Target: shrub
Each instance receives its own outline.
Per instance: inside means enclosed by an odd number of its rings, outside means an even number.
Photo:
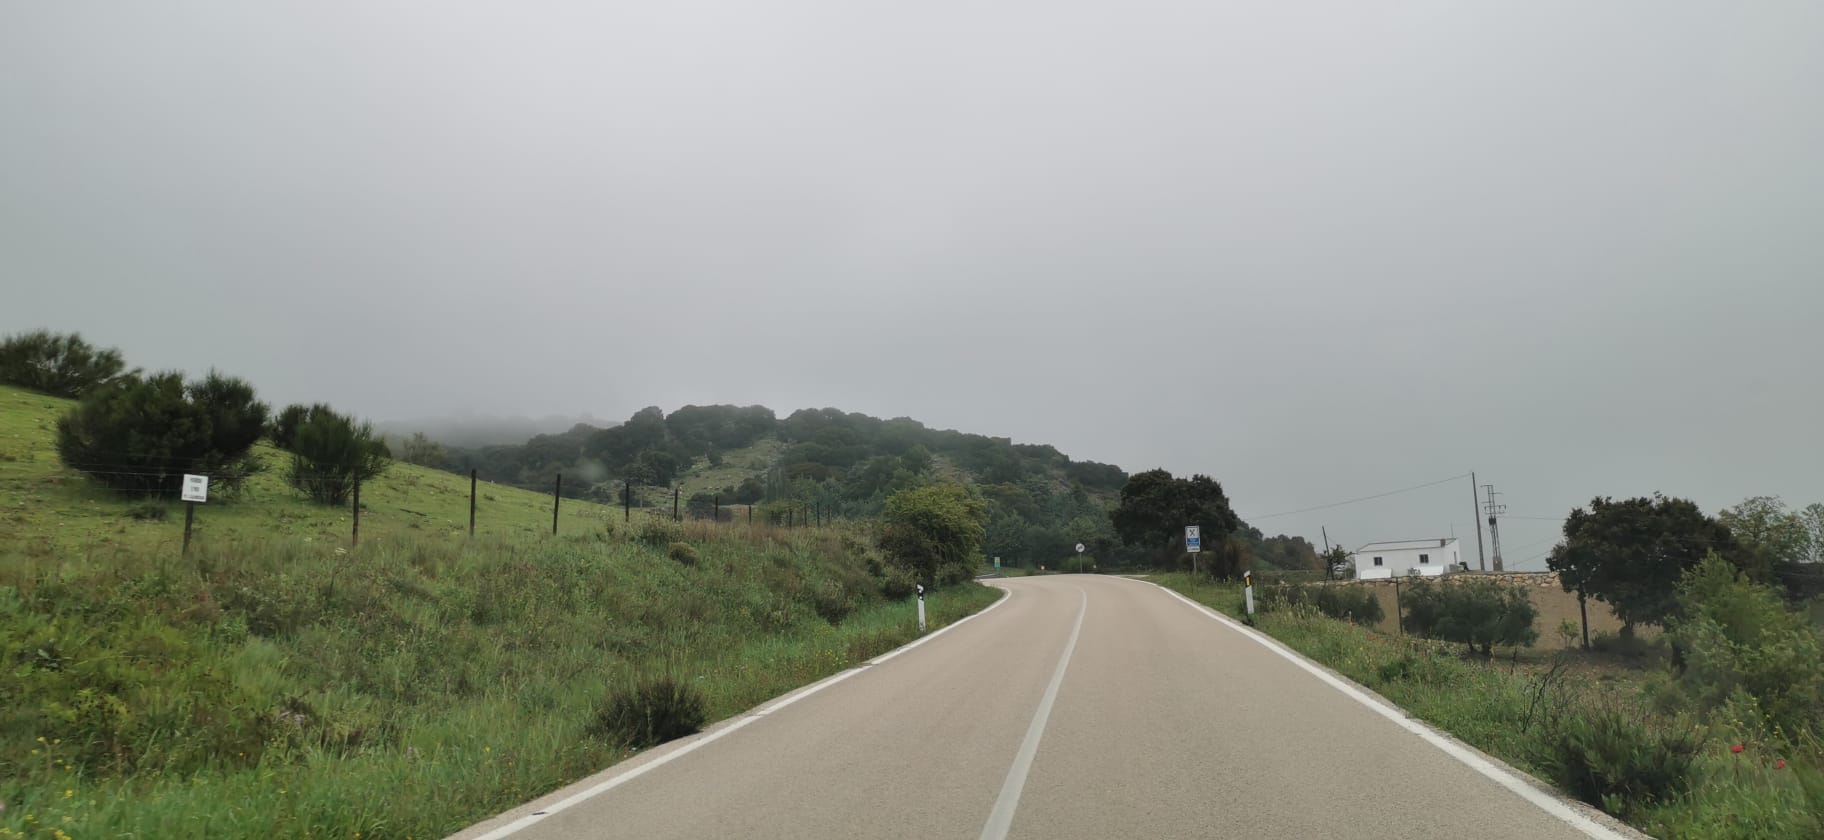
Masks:
[[[312,412],[332,412],[328,405],[319,403],[312,406],[293,404],[286,407],[272,419],[268,429],[268,436],[279,449],[289,452],[293,449],[298,428],[309,418]]]
[[[1359,625],[1373,625],[1384,619],[1384,611],[1373,591],[1365,587],[1349,586],[1316,586],[1312,602],[1324,614],[1336,619],[1349,621]]]
[[[137,521],[162,521],[167,518],[168,510],[162,503],[148,502],[129,507],[126,512],[127,516]]]
[[[983,500],[959,484],[936,484],[897,493],[887,499],[883,510],[879,546],[892,563],[912,573],[915,579],[938,586],[972,579],[984,532],[983,519],[986,509]]]
[[[75,333],[60,335],[42,329],[6,337],[0,344],[0,382],[60,397],[77,398],[130,377],[118,349],[96,349]]]
[[[856,599],[839,584],[833,581],[823,581],[811,588],[812,606],[819,616],[832,625],[838,624],[857,608]]]
[[[1341,585],[1283,584],[1257,587],[1257,607],[1262,613],[1309,605],[1328,617],[1361,625],[1372,625],[1384,619],[1384,611],[1373,591],[1365,587]]]
[[[1412,585],[1407,595],[1403,597],[1404,625],[1407,630],[1421,636],[1465,644],[1487,656],[1492,655],[1492,645],[1532,645],[1539,633],[1533,625],[1537,612],[1524,590],[1517,587],[1505,587],[1487,579],[1456,583],[1419,582]]]
[[[401,443],[401,452],[398,458],[406,463],[437,469],[442,469],[448,460],[448,453],[444,445],[430,439],[423,432],[416,432]]]
[[[357,482],[372,480],[384,471],[390,459],[390,452],[384,442],[374,434],[370,424],[356,422],[323,404],[307,409],[288,441],[293,457],[289,479],[291,484],[319,503],[337,505],[345,503]],[[289,407],[285,414],[293,414]]]
[[[634,527],[634,538],[639,542],[655,548],[666,548],[682,539],[682,529],[676,524],[667,520],[649,517]]]
[[[683,565],[690,566],[695,565],[699,559],[698,553],[694,547],[684,542],[674,542],[669,545],[668,554],[670,559]]]
[[[605,698],[589,728],[590,734],[609,743],[635,749],[648,747],[699,732],[706,718],[704,698],[693,686],[669,676],[633,680],[612,689]]]
[[[1640,807],[1673,799],[1689,787],[1692,767],[1701,743],[1693,733],[1656,729],[1646,722],[1646,716],[1613,705],[1599,705],[1557,716],[1548,722],[1542,737],[1543,753],[1539,762],[1561,787],[1586,802],[1621,817]]]
[[[1063,572],[1078,573],[1089,573],[1095,571],[1097,567],[1096,561],[1092,558],[1085,555],[1071,555],[1058,565]]]
[[[132,377],[115,387],[92,391],[58,421],[56,447],[63,464],[87,473],[120,492],[175,494],[185,472],[220,476],[230,484],[259,467],[248,453],[264,429],[268,410],[245,381],[212,373],[203,379],[185,383],[178,372],[168,372],[144,378]]]
[[[1705,709],[1715,709],[1743,694],[1757,707],[1763,728],[1784,730],[1788,734],[1824,732],[1824,634],[1802,614],[1787,607],[1775,589],[1741,580],[1732,565],[1713,554],[1684,575],[1679,585],[1679,616],[1668,633],[1685,666],[1681,682],[1689,694]]]

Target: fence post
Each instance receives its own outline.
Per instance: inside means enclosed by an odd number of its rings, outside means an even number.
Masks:
[[[630,523],[631,511],[631,479],[624,479],[624,521]]]
[[[712,522],[719,524],[720,520],[720,513],[719,494],[715,494],[713,497]]]
[[[555,480],[553,507],[553,519],[552,532],[554,536],[558,534],[558,523],[559,507],[561,503],[561,472],[557,472]]]
[[[361,507],[360,498],[361,480],[357,472],[354,479],[353,494],[353,520],[352,545],[358,547],[359,541],[359,534],[360,512]]]
[[[471,485],[469,519],[469,538],[472,539],[475,533],[476,517],[476,502],[477,470],[472,468],[471,473]]]
[[[674,522],[681,522],[681,515],[679,501],[682,488],[674,487]]]
[[[195,506],[195,502],[186,502],[186,511],[183,538],[183,546],[182,553],[184,557],[187,557],[191,541],[192,529]]]

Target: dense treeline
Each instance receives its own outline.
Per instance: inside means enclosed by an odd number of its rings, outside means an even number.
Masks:
[[[1107,558],[1120,548],[1107,517],[1108,502],[1128,478],[1116,465],[1074,461],[1048,445],[1014,444],[1010,439],[934,429],[907,418],[882,419],[828,408],[799,410],[782,419],[765,406],[686,406],[667,415],[656,406],[643,409],[618,426],[599,428],[580,423],[565,433],[534,436],[523,445],[449,449],[442,465],[461,474],[473,469],[481,479],[547,491],[562,472],[564,496],[614,500],[628,481],[636,487],[672,487],[693,470],[721,467],[724,454],[771,440],[781,448],[768,467],[694,495],[686,506],[693,515],[708,515],[715,502],[758,505],[761,516],[781,517],[815,509],[827,517],[877,516],[889,496],[955,474],[976,484],[985,504],[983,552],[1010,565],[1052,563],[1074,553],[1075,543],[1093,544]]]

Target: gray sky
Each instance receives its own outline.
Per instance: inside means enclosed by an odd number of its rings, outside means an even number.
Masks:
[[[1247,517],[1346,499],[1476,470],[1522,515],[1554,517],[1598,494],[1676,493],[1714,509],[1759,492],[1824,501],[1824,335],[1824,4],[1636,2],[819,2],[15,3],[0,4],[0,332],[47,325],[122,347],[135,364],[246,375],[272,403],[320,399],[380,420],[455,414],[623,416],[646,404],[763,403],[781,411],[824,405],[1055,445],[1076,458],[1215,474]],[[1471,532],[1467,480],[1371,503],[1260,521],[1262,528],[1360,542]],[[1505,528],[1510,561],[1547,551],[1555,522],[1513,519]]]

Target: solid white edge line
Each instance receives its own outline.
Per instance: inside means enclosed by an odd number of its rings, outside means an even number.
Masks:
[[[789,693],[770,703],[740,715],[731,723],[692,739],[674,742],[677,746],[664,754],[545,807],[478,836],[472,840],[499,840],[517,833],[551,816],[607,792],[672,761],[737,731],[764,716],[770,714],[930,641],[1004,604],[1012,595],[1008,588],[989,585],[1002,591],[1002,596],[985,608],[891,651]]]
[[[1311,674],[1328,685],[1386,718],[1539,808],[1591,837],[1601,840],[1636,840],[1644,835],[1622,833],[1581,813],[1564,802],[1419,722],[1403,711],[1366,694],[1356,686],[1338,677],[1272,638],[1160,584],[1139,580],[1162,591],[1248,638]]]
[[[1065,646],[1046,690],[1041,699],[995,803],[980,835],[981,840],[1004,840],[1009,833],[1023,789],[1064,677],[1078,641],[1087,610],[1087,592],[1079,588],[1082,602],[1070,636]]]

